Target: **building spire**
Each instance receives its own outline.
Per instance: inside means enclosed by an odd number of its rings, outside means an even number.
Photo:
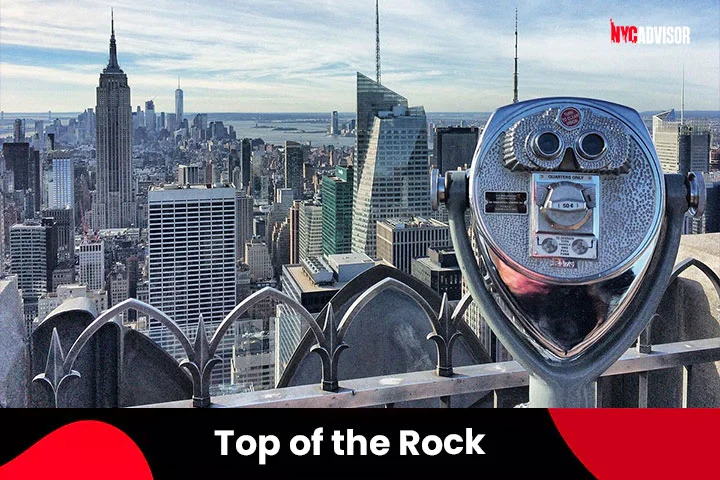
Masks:
[[[380,52],[380,40],[379,17],[379,0],[376,0],[376,80],[378,84],[381,84],[381,75]]]
[[[178,74],[178,86],[177,88],[179,91],[180,87],[180,77]]]
[[[681,117],[680,122],[681,126],[684,125],[684,118],[685,102],[684,81],[684,64],[683,62],[682,70],[682,74],[681,95]]]
[[[515,46],[514,69],[514,86],[513,103],[518,103],[518,57],[517,53],[518,45],[518,20],[517,7],[515,10]]]
[[[114,27],[114,13],[111,7],[111,32],[109,54],[109,59],[107,67],[105,70],[107,72],[117,71],[121,71],[118,63],[117,56],[117,51],[115,38]]]

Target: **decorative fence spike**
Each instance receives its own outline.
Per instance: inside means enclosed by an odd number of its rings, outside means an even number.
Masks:
[[[449,301],[445,292],[442,298],[440,311],[437,317],[436,321],[432,322],[434,331],[427,335],[428,340],[434,341],[437,349],[437,375],[445,377],[453,376],[452,353],[455,342],[462,335],[457,329],[457,320],[461,317],[464,309],[460,313],[458,309],[451,313]]]
[[[337,392],[339,388],[337,369],[340,353],[349,346],[343,342],[343,335],[336,328],[332,304],[328,304],[326,317],[323,329],[324,339],[311,348],[311,352],[315,352],[320,356],[322,364],[322,380],[321,384],[324,391]]]
[[[59,338],[57,328],[53,328],[52,335],[49,347],[45,372],[35,376],[32,381],[44,386],[48,389],[48,393],[52,396],[55,408],[59,408],[59,393],[62,385],[74,379],[78,379],[81,377],[80,373],[74,370],[65,371],[65,358]]]
[[[184,368],[191,374],[193,385],[193,406],[202,408],[210,405],[211,401],[210,390],[212,368],[223,361],[211,352],[202,315],[200,315],[197,327],[193,351],[189,358],[180,362],[180,367]]]

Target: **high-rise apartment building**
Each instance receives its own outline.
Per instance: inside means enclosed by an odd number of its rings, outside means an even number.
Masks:
[[[304,187],[303,167],[304,161],[304,151],[303,147],[300,143],[289,141],[285,141],[284,165],[285,187],[293,189],[293,198],[300,201],[303,197]]]
[[[87,285],[90,290],[105,290],[105,245],[103,239],[86,237],[81,242],[79,248],[79,277],[80,283]]]
[[[351,249],[352,217],[353,187],[353,167],[337,166],[334,175],[322,177],[321,194],[323,204],[322,213],[322,253],[326,255],[345,253],[350,253]]]
[[[100,76],[99,85],[96,90],[97,98],[96,115],[97,145],[97,200],[93,206],[96,228],[122,228],[129,227],[135,223],[136,206],[132,190],[131,138],[132,124],[132,112],[130,102],[130,91],[126,75],[118,64],[117,53],[113,22],[110,41],[109,63]]]
[[[194,337],[200,315],[211,333],[235,306],[236,262],[236,190],[231,186],[208,188],[205,184],[182,187],[175,185],[151,188],[148,194],[148,253],[149,303],[170,316],[190,338]],[[179,344],[165,328],[153,321],[150,326],[150,337],[178,360],[186,355]],[[217,353],[226,362],[213,371],[213,384],[229,383],[233,332],[229,333]]]
[[[376,223],[390,217],[420,216],[427,217],[430,213],[429,170],[426,117],[423,107],[407,107],[407,100],[364,76],[358,73],[358,131],[357,140],[358,152],[357,187],[354,198],[353,213],[352,249],[356,252],[362,252],[371,257],[376,257]]]
[[[424,257],[429,247],[447,247],[451,246],[450,234],[448,225],[435,219],[428,219],[420,217],[410,217],[408,218],[390,218],[377,222],[377,257],[387,261],[405,273],[410,274],[413,259]]]
[[[323,206],[318,203],[312,201],[302,202],[299,206],[299,221],[298,244],[298,260],[301,261],[306,258],[315,257],[322,255],[322,216]]]

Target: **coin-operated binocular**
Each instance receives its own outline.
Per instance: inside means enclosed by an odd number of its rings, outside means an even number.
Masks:
[[[653,316],[672,272],[686,212],[701,216],[704,203],[703,175],[664,175],[647,129],[636,110],[609,102],[580,98],[545,98],[500,107],[487,122],[468,172],[450,172],[442,179],[434,170],[431,181],[434,207],[439,201],[447,205],[452,239],[465,280],[483,316],[505,347],[530,372],[530,405],[541,407],[592,407],[595,403],[594,381],[628,349]],[[463,214],[470,206],[477,251],[472,248]]]

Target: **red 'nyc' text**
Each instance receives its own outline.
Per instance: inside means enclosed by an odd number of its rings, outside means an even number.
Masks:
[[[654,26],[638,27],[634,25],[625,26],[623,25],[615,25],[612,19],[610,19],[610,33],[611,43],[656,44],[690,44],[690,28],[686,26]]]

